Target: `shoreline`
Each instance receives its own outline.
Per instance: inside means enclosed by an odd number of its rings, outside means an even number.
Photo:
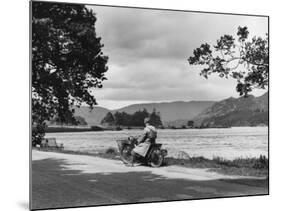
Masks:
[[[46,129],[46,133],[62,133],[73,132],[77,133],[80,132],[95,132],[114,131],[122,131],[139,130],[143,130],[144,127],[124,126],[109,127],[95,126],[80,127],[70,126],[48,126]],[[240,127],[238,128],[249,127],[253,128],[256,127],[263,127],[268,128],[268,125],[260,125],[252,126],[248,125],[250,126],[244,126],[224,127],[187,127],[183,128],[181,127],[168,127],[158,128],[158,130],[189,130],[196,129],[200,130],[205,129],[224,129],[235,128]]]

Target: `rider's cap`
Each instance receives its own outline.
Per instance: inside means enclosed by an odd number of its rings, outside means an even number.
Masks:
[[[150,118],[149,117],[145,117],[147,118],[144,118],[144,122],[145,124],[150,122]]]

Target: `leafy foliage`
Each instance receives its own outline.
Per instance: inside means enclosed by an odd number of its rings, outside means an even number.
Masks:
[[[236,90],[242,95],[246,96],[255,88],[259,88],[263,89],[268,88],[269,60],[268,34],[265,38],[257,37],[253,37],[251,40],[248,38],[249,34],[247,27],[238,27],[238,31],[237,33],[238,39],[236,39],[231,35],[225,35],[221,37],[213,47],[212,50],[210,45],[206,43],[197,48],[193,52],[193,56],[189,57],[189,64],[204,66],[200,73],[200,74],[206,78],[213,73],[217,73],[220,77],[225,78],[231,77],[237,80]]]
[[[101,124],[106,124],[111,126],[115,125],[116,126],[134,126],[143,127],[144,125],[144,120],[146,117],[150,117],[150,123],[155,126],[161,126],[162,124],[160,113],[155,110],[154,108],[151,114],[145,109],[142,110],[134,112],[136,113],[130,114],[129,114],[125,112],[118,112],[118,111],[113,114],[110,112],[107,113],[107,114],[101,122]]]
[[[113,114],[110,112],[108,112],[101,122],[101,124],[103,124],[114,125],[115,121]]]
[[[150,117],[150,124],[154,125],[155,126],[161,126],[162,124],[162,122],[160,116],[160,112],[157,112],[155,108],[154,108],[152,112],[149,117]]]
[[[32,139],[40,140],[44,135],[45,120],[46,121],[56,117],[62,122],[71,121],[75,122],[73,106],[81,106],[82,102],[88,104],[91,108],[96,104],[96,100],[93,95],[93,88],[102,88],[102,81],[106,79],[104,75],[108,68],[106,66],[108,58],[103,55],[102,49],[101,38],[96,35],[95,27],[96,17],[92,10],[87,9],[84,5],[42,2],[32,2],[32,123],[33,127],[37,127],[38,134],[34,131],[32,134]]]
[[[187,124],[189,127],[193,127],[194,125],[194,121],[190,120],[187,122]]]

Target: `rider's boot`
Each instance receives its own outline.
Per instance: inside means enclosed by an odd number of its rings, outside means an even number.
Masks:
[[[133,150],[132,154],[133,156],[132,160],[131,167],[133,167],[135,162],[136,162],[136,154]]]

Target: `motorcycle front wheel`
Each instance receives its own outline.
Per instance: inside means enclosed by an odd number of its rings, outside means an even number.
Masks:
[[[154,150],[153,150],[150,156],[150,165],[153,167],[160,167],[162,164],[164,160],[164,156],[162,155],[160,150],[158,149]]]
[[[133,160],[133,155],[131,154],[132,150],[132,147],[128,145],[125,145],[120,151],[120,157],[123,162],[123,163],[128,164],[132,164]]]

